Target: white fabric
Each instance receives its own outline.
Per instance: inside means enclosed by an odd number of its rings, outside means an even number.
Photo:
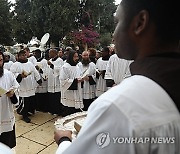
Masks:
[[[0,135],[4,132],[8,132],[13,130],[13,127],[15,122],[15,118],[14,114],[13,105],[11,102],[10,98],[5,95],[7,94],[5,94],[0,97]],[[19,86],[19,85],[16,80],[13,74],[9,71],[5,69],[4,70],[4,74],[1,78],[0,76],[0,87],[8,91],[11,89],[12,89],[16,90]]]
[[[60,72],[60,76],[61,90],[61,103],[65,106],[78,108],[82,108],[84,107],[82,97],[82,92],[81,83],[78,83],[78,90],[68,90],[68,89],[71,85],[72,84],[74,79],[79,78],[81,78],[82,73],[81,70],[78,65],[74,66],[72,66],[68,63],[65,63],[62,68]]]
[[[53,62],[51,58],[49,61],[54,65],[54,69],[50,68],[50,66],[48,66],[48,92],[55,93],[55,92],[59,92],[61,91],[60,88],[60,79],[59,81],[60,70],[64,63],[62,59],[60,58],[58,58],[54,61]]]
[[[30,62],[23,63],[17,62],[16,62],[11,66],[10,70],[15,76],[16,78],[20,73],[21,75],[23,71],[27,71],[25,72],[30,73],[31,71],[31,74],[27,76],[28,77],[22,79],[22,81],[18,84],[20,84],[19,91],[18,89],[19,93],[19,96],[22,97],[27,97],[35,95],[35,93],[37,86],[37,81],[40,80],[40,76],[34,65]]]
[[[41,61],[36,63],[36,65],[40,67],[41,70],[42,68],[43,73],[41,73],[43,74],[39,73],[42,81],[42,85],[38,85],[36,91],[36,93],[47,93],[48,83],[47,79],[48,75],[48,67],[47,60],[46,59],[42,59]]]
[[[35,67],[36,66],[36,62],[37,62],[36,58],[34,56],[30,56],[28,59],[28,61],[32,63]]]
[[[121,59],[115,54],[111,56],[108,62],[106,69],[105,79],[110,79],[114,80],[115,84],[119,84],[125,77],[130,76],[130,73],[129,66],[132,61],[124,60],[126,59]]]
[[[4,69],[10,70],[10,68],[13,63],[12,61],[8,61],[10,62],[5,62],[4,65]]]
[[[157,84],[153,81],[145,77],[136,75],[128,78],[124,80],[121,84],[112,88],[93,102],[88,111],[88,115],[79,133],[77,138],[64,152],[64,154],[79,154],[83,153],[90,154],[94,153],[95,154],[147,154],[151,153],[160,154],[180,154],[180,115],[174,103],[167,93]],[[118,137],[130,137],[134,138],[143,137],[143,138],[147,137],[151,139],[157,137],[165,137],[174,138],[174,144],[172,140],[172,142],[168,144],[158,143],[154,143],[150,144],[150,142],[138,143],[116,143],[114,139]],[[61,143],[59,147],[61,149]],[[99,134],[101,134],[101,138]]]
[[[0,144],[0,153],[3,154],[13,154],[13,153],[9,147],[1,143]]]
[[[90,86],[89,81],[85,81],[84,79],[83,90],[82,88],[83,92],[83,99],[91,99],[95,98],[95,91],[96,85],[91,85]],[[96,66],[93,62],[89,63],[89,64],[88,66],[84,66],[80,61],[78,64],[78,65],[81,70],[81,72],[85,72],[87,69],[88,73],[87,76],[92,76],[93,80],[97,81],[96,80],[95,76],[96,70]]]
[[[98,97],[108,90],[106,84],[106,80],[102,78],[102,74],[101,76],[100,74],[99,79],[97,79],[96,86],[96,96]],[[106,69],[108,62],[109,61],[102,60],[102,57],[98,59],[96,65],[97,70],[100,71],[106,70]]]
[[[61,143],[61,148],[57,148],[59,149],[56,151],[56,154],[58,154],[64,152],[71,144],[71,142],[69,141],[65,141]]]

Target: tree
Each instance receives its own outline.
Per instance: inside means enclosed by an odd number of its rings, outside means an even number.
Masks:
[[[15,40],[20,43],[27,43],[32,38],[33,34],[33,32],[30,26],[31,14],[31,4],[30,0],[16,0],[15,9],[13,12],[14,13],[13,20],[13,29]]]
[[[0,0],[0,15],[1,13],[0,18],[0,44],[5,45],[11,45],[13,40],[12,39],[12,34],[11,19],[11,15],[9,11],[10,9],[10,5],[11,7],[10,2],[9,4],[7,0]]]
[[[100,34],[108,33],[112,33],[114,30],[114,21],[113,16],[116,10],[115,0],[95,0],[97,1],[91,0],[82,0],[84,1],[84,5],[83,10],[86,12],[88,12],[91,19],[92,24],[93,24]]]
[[[108,32],[112,32],[114,28],[113,25],[113,14],[115,11],[116,7],[113,0],[95,0],[97,1],[91,0],[50,0],[18,0],[15,8],[13,20],[15,37],[18,42],[26,43],[34,36],[38,37],[39,40],[46,32],[50,33],[50,42],[54,42],[57,47],[60,41],[69,33],[73,31],[77,31],[81,30],[82,25],[88,27],[89,24],[94,25],[93,30],[101,34]]]
[[[59,41],[63,41],[62,40],[67,34],[73,30],[78,28],[78,24],[77,23],[78,21],[77,16],[79,8],[79,1],[77,0],[57,0],[56,2],[52,3],[51,2],[50,24],[51,25],[49,28],[50,33],[52,37],[51,38],[53,42],[59,43]]]
[[[95,31],[93,29],[92,25],[87,26],[89,27],[82,26],[81,30],[72,32],[71,34],[72,40],[75,44],[79,46],[85,50],[87,50],[87,48],[91,47],[95,47],[99,42],[99,34]]]

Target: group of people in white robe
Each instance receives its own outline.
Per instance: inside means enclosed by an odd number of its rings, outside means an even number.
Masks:
[[[110,56],[110,50],[107,46],[102,49],[102,56],[96,61],[91,62],[90,58],[90,54],[87,50],[83,52],[80,59],[78,53],[72,49],[68,49],[68,55],[64,61],[58,56],[58,51],[55,49],[49,49],[49,59],[45,59],[42,55],[42,52],[38,49],[33,52],[33,56],[30,56],[30,52],[29,48],[25,48],[18,53],[18,60],[14,63],[10,61],[8,55],[5,56],[4,68],[10,71],[15,75],[16,79],[20,86],[17,91],[17,96],[19,96],[19,103],[17,106],[17,113],[22,115],[24,121],[28,123],[32,120],[29,117],[37,111],[47,112],[58,115],[65,116],[77,112],[85,110],[86,111],[92,102],[98,97],[105,92],[111,87],[119,83],[128,75],[130,62],[126,60],[119,59],[116,54]]]

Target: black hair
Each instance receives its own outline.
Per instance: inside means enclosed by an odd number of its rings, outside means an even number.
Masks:
[[[100,52],[108,52],[109,54],[110,51],[108,47],[103,47],[102,51]]]
[[[76,66],[77,62],[74,62],[73,58],[75,54],[76,53],[78,52],[75,52],[77,51],[71,50],[70,51],[68,54],[66,62],[70,64],[72,66]]]
[[[179,5],[179,1],[177,0],[173,1],[167,0],[122,0],[121,5],[126,15],[126,23],[129,24],[134,16],[140,12],[142,10],[147,10],[149,14],[150,18],[150,22],[151,21],[156,25],[157,31],[157,37],[158,37],[163,41],[170,41],[172,42],[177,41],[175,42],[179,41],[180,37],[180,28],[179,16],[180,12]]]
[[[27,53],[23,50],[20,50],[18,53],[18,57],[21,55]]]
[[[0,55],[2,55],[3,59],[4,62],[5,58],[5,57],[2,51],[0,51]]]
[[[37,50],[32,51],[37,53],[40,54],[41,54],[41,50],[39,49],[35,49]]]

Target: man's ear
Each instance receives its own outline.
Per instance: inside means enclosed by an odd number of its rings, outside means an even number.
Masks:
[[[134,26],[133,25],[134,29],[133,27],[134,30],[134,34],[136,35],[139,35],[143,33],[146,29],[149,23],[149,13],[145,10],[143,10],[139,12],[134,18],[133,22]]]

